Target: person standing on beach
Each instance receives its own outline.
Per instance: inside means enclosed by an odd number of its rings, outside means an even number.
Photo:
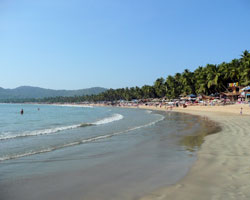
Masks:
[[[244,114],[243,113],[242,110],[244,109],[241,107],[240,115]]]

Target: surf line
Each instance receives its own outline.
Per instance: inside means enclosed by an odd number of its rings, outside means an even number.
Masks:
[[[77,141],[66,144],[61,145],[53,147],[51,147],[37,151],[32,151],[26,152],[22,154],[10,155],[2,157],[0,157],[0,162],[13,159],[17,159],[23,157],[31,156],[33,155],[45,153],[50,152],[64,148],[71,147],[71,146],[80,145],[82,144],[105,139],[122,134],[127,133],[131,131],[146,127],[151,126],[161,121],[166,117],[162,116],[161,118],[157,120],[144,125],[139,126],[128,129],[123,131],[112,133],[107,135],[103,135],[90,138],[84,139],[80,141]]]
[[[51,135],[51,134],[66,130],[68,130],[78,128],[82,128],[84,127],[96,125],[96,126],[101,125],[107,124],[113,122],[118,121],[124,118],[124,116],[120,114],[114,114],[110,117],[107,117],[92,123],[84,123],[73,125],[66,126],[60,127],[51,128],[40,130],[29,131],[19,134],[13,135],[12,136],[10,132],[7,132],[1,136],[0,135],[0,140],[4,140],[20,138],[27,137],[45,135]]]

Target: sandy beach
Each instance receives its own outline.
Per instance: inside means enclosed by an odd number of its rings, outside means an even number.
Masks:
[[[219,106],[189,106],[185,108],[180,107],[166,110],[165,106],[160,107],[150,106],[139,106],[140,109],[145,109],[158,110],[170,112],[178,112],[201,116],[205,118],[208,123],[211,120],[219,124],[222,129],[218,133],[206,136],[204,141],[197,153],[197,159],[188,172],[181,171],[183,178],[174,185],[169,186],[163,177],[164,170],[162,170],[160,175],[156,176],[154,172],[155,168],[146,166],[149,170],[144,172],[153,176],[155,182],[150,182],[144,181],[140,186],[144,188],[143,184],[156,185],[159,183],[164,183],[154,187],[159,188],[149,193],[142,192],[144,196],[140,200],[231,200],[245,200],[250,199],[250,158],[249,154],[250,150],[250,109],[249,105],[240,105]],[[90,192],[88,197],[86,192],[90,191],[98,195],[102,195],[99,199],[103,197],[103,192],[107,190],[108,186],[112,187],[124,188],[116,182],[118,177],[110,178],[118,165],[121,170],[123,168],[130,172],[137,173],[131,165],[131,159],[139,162],[142,160],[137,157],[148,158],[148,152],[152,153],[152,149],[147,150],[143,149],[137,154],[132,153],[127,156],[121,157],[116,163],[112,162],[105,167],[101,165],[95,168],[91,168],[92,172],[83,170],[69,173],[65,176],[61,174],[54,176],[45,177],[44,179],[30,179],[27,188],[27,180],[24,181],[26,185],[23,191],[18,183],[11,190],[8,186],[8,193],[16,195],[17,198],[8,198],[11,199],[23,199],[18,195],[23,194],[24,199],[28,198],[24,195],[32,188],[39,188],[43,185],[43,191],[46,191],[45,184],[47,188],[47,192],[51,190],[51,185],[56,185],[58,191],[58,183],[64,183],[60,186],[64,192],[57,193],[52,199],[58,198],[60,194],[60,199],[69,199],[73,196],[77,199],[81,199],[83,188],[87,188],[85,192],[83,199],[93,199]],[[89,184],[93,174],[97,174],[93,184],[96,190],[88,189]],[[102,172],[105,168],[106,169],[102,183],[98,179],[99,174],[95,172]],[[85,186],[82,182],[81,176],[84,176],[87,183]],[[122,196],[122,199],[129,198],[129,191],[126,196]],[[103,184],[99,189],[96,187],[98,183]],[[116,188],[117,194],[121,195],[121,191]],[[107,180],[111,180],[113,184],[107,184]],[[29,199],[39,199],[39,198],[32,196]],[[70,103],[62,106],[72,106]],[[137,192],[138,198],[142,195]],[[154,144],[149,147],[157,147]],[[67,179],[67,185],[63,182]],[[72,105],[75,106],[86,106],[84,105]],[[127,177],[127,171],[124,176]],[[116,199],[121,197],[115,196]],[[242,107],[242,115],[240,113]],[[44,199],[42,195],[40,199]],[[139,169],[145,169],[145,167]]]
[[[173,108],[173,111],[178,112],[183,112],[195,115],[203,116],[219,123],[222,129],[221,131],[216,134],[207,136],[201,148],[198,152],[198,159],[184,178],[176,184],[169,187],[161,188],[140,199],[143,200],[193,200],[211,200],[238,199],[242,200],[246,199],[250,199],[250,164],[250,152],[250,109],[249,105],[231,105],[229,106],[190,106],[186,108]],[[164,108],[159,108],[146,106],[140,108],[167,110]],[[240,111],[242,107],[243,113],[241,116]]]

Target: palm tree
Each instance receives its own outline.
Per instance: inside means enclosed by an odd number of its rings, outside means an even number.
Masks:
[[[193,93],[195,93],[195,88],[193,78],[193,73],[191,72],[187,69],[186,68],[182,74],[182,77],[183,91],[185,95]]]
[[[215,65],[210,65],[212,64],[206,66],[208,67],[206,67],[207,73],[207,86],[209,90],[210,88],[210,91],[214,93],[215,92],[219,92],[221,91],[222,79],[222,73],[221,75],[219,68]]]
[[[166,88],[166,96],[169,98],[174,98],[176,97],[175,86],[175,81],[174,77],[169,75],[166,80],[165,84]]]
[[[166,94],[166,88],[164,83],[164,79],[162,78],[163,77],[159,78],[155,81],[154,86],[155,92],[157,97],[160,98],[164,97]]]
[[[144,85],[142,88],[143,96],[145,98],[154,98],[155,96],[155,92],[153,87],[148,85]]]
[[[250,84],[250,54],[246,49],[241,56],[243,57],[240,60],[240,70],[241,80],[242,80],[241,82],[245,85],[246,85]]]
[[[238,59],[233,59],[229,64],[230,71],[229,73],[229,77],[232,83],[233,82],[239,82],[240,78],[240,63]]]
[[[183,88],[182,79],[182,75],[180,73],[176,73],[174,77],[175,83],[175,87],[174,85],[175,89],[175,96],[178,97],[182,94]]]
[[[200,66],[194,71],[195,88],[196,94],[208,94],[207,81],[207,76],[205,70],[206,69]]]

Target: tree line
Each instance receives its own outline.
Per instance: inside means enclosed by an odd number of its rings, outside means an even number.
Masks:
[[[53,103],[58,102],[82,102],[86,101],[90,102],[107,101],[125,100],[130,101],[134,99],[161,98],[165,97],[169,99],[177,98],[181,95],[185,96],[191,94],[202,94],[209,95],[213,93],[218,93],[226,91],[228,87],[228,83],[239,82],[239,85],[245,86],[250,84],[250,55],[249,51],[245,50],[242,54],[239,59],[234,59],[230,62],[226,63],[226,62],[216,65],[217,64],[208,64],[205,66],[200,66],[192,72],[186,68],[182,73],[177,73],[173,76],[169,75],[166,79],[162,78],[157,79],[152,86],[148,85],[145,85],[141,87],[135,87],[114,89],[110,89],[97,95],[91,95],[68,97],[58,97],[38,99],[28,99],[29,102],[49,102]],[[27,102],[24,98],[21,102]]]

